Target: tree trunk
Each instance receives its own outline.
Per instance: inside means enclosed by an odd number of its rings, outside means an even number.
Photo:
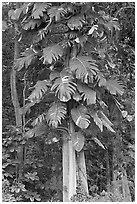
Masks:
[[[22,115],[19,102],[18,97],[18,95],[16,85],[16,76],[15,61],[19,56],[19,44],[16,37],[17,35],[18,30],[18,26],[17,23],[14,23],[15,34],[14,51],[14,64],[13,64],[10,76],[11,95],[12,102],[14,107],[15,114],[16,126],[20,131],[21,133],[22,131]],[[21,177],[22,171],[23,152],[23,147],[19,147],[17,151],[17,158],[15,158],[20,160],[20,164],[18,165],[18,169],[19,177]],[[17,9],[19,6],[19,5],[17,2],[16,5]]]
[[[68,140],[65,138],[66,136],[63,138],[63,150],[62,148],[63,152],[63,202],[67,202],[69,201],[68,196],[69,184],[68,186],[69,182],[69,153],[68,144]]]
[[[76,194],[76,157],[74,148],[71,140],[69,140],[68,144],[69,142],[69,188],[68,195],[69,201],[71,201],[71,197],[75,194]]]
[[[83,150],[79,153],[78,154],[77,161],[78,171],[79,181],[80,179],[82,188],[86,194],[89,194],[88,189],[87,179],[86,168],[85,159],[84,150]]]

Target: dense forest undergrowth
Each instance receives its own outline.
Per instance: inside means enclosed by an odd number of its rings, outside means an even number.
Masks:
[[[135,202],[135,76],[135,3],[127,2],[51,2],[13,2],[2,4],[2,101],[2,194],[4,202],[64,202],[68,201],[79,202]]]

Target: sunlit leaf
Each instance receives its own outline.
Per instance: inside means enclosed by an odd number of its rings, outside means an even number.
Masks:
[[[55,94],[57,95],[60,100],[61,101],[66,102],[70,100],[71,99],[71,95],[75,93],[76,89],[76,84],[72,81],[73,79],[71,74],[63,70],[57,78],[54,83],[52,87],[51,86],[51,90],[55,90]]]
[[[96,102],[96,92],[87,86],[88,85],[78,83],[77,88],[80,93],[83,93],[81,95],[83,98],[87,103],[87,105],[91,104],[95,104]]]
[[[49,62],[48,63],[50,64],[54,61],[58,60],[61,56],[62,58],[63,53],[63,49],[60,45],[56,44],[57,45],[50,46],[46,48],[43,49],[43,54],[41,58],[42,59],[44,59],[43,63]]]
[[[102,143],[98,138],[94,137],[91,139],[94,140],[98,145],[104,149],[106,149]]]
[[[33,49],[29,48],[30,49],[26,49],[26,51],[22,53],[20,58],[18,58],[15,62],[15,66],[18,71],[20,71],[23,67],[28,68],[28,67],[36,57],[37,55],[37,54]]]
[[[31,16],[35,19],[41,19],[39,18],[43,16],[43,12],[45,12],[50,5],[49,3],[43,2],[39,2],[37,3],[35,2],[32,12],[32,15]]]
[[[49,110],[48,110],[46,118],[49,125],[53,126],[53,127],[57,128],[60,123],[61,125],[61,120],[65,118],[67,112],[66,107],[64,104],[60,103],[53,103],[53,104]]]
[[[71,111],[71,115],[73,120],[77,126],[79,126],[81,129],[85,129],[89,126],[90,122],[90,117],[87,112],[87,108],[85,106],[81,105],[76,108],[73,108]]]
[[[85,21],[84,16],[81,15],[77,15],[72,17],[68,20],[68,24],[67,22],[69,28],[72,30],[77,29],[81,29],[82,26],[83,28],[83,24]]]
[[[93,76],[97,76],[95,75],[97,74],[99,70],[98,71],[98,67],[94,60],[90,57],[86,56],[79,56],[75,58],[72,58],[70,61],[70,67],[71,71],[75,73],[76,74],[76,78],[81,79],[84,83],[93,82]]]
[[[52,7],[48,10],[48,14],[50,18],[55,18],[55,21],[59,21],[61,18],[62,15],[63,17],[66,12],[66,10],[62,7]]]
[[[115,79],[109,79],[111,80],[107,80],[106,83],[106,87],[110,92],[111,94],[116,95],[117,93],[121,95],[124,93],[124,89],[122,88],[124,88],[122,84],[120,84],[122,83]]]
[[[44,81],[37,81],[37,82],[33,88],[34,88],[34,89],[31,94],[28,98],[30,101],[35,101],[39,102],[40,100],[47,91],[48,89],[49,82],[46,80],[42,80]]]

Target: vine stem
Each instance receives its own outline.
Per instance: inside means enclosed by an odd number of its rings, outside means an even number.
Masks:
[[[135,7],[131,6],[126,6],[128,7],[123,7],[119,9],[115,15],[115,19],[117,17],[122,10],[127,9],[135,9]]]

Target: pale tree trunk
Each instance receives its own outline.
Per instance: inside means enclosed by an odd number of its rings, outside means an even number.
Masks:
[[[11,93],[11,97],[14,108],[15,113],[16,127],[20,130],[18,131],[22,132],[22,114],[18,98],[18,96],[16,84],[16,76],[15,61],[19,56],[19,44],[17,38],[16,38],[18,30],[18,26],[16,22],[14,24],[15,34],[14,51],[14,64],[13,64],[10,76],[10,81]],[[19,146],[18,145],[16,160],[17,158],[20,162],[21,163],[17,166],[16,167],[16,173],[20,175],[18,176],[21,177],[22,173],[22,168],[23,152],[23,147]],[[19,3],[16,3],[16,8],[20,7],[19,6]]]
[[[69,155],[68,142],[66,136],[67,135],[64,135],[63,142],[63,149],[62,147],[63,154],[63,202],[67,202],[69,201],[68,197],[69,181],[69,176],[68,178],[69,172]]]
[[[74,148],[71,140],[68,141],[69,145],[68,143],[69,147],[69,188],[68,195],[69,201],[71,201],[71,197],[75,194],[76,194],[76,156]]]
[[[84,150],[80,150],[82,151],[78,153],[77,160],[78,173],[79,179],[81,182],[81,186],[85,193],[86,194],[88,195],[89,194],[88,190],[87,177],[86,168],[85,159]]]

